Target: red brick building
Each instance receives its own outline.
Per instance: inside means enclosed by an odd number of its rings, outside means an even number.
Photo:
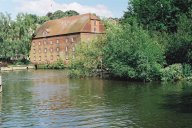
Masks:
[[[75,52],[75,44],[76,44],[82,41],[90,41],[99,35],[103,34],[104,32],[104,26],[100,19],[96,16],[92,14],[83,14],[83,15],[61,18],[62,19],[51,20],[46,22],[36,30],[35,34],[32,41],[30,55],[30,61],[34,64],[47,64],[56,62],[58,59],[62,59],[64,63],[70,59],[74,58]]]

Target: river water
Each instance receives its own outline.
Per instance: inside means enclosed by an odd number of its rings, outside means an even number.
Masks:
[[[87,79],[69,79],[64,71],[46,70],[33,70],[31,71],[1,72],[3,83],[3,91],[0,95],[0,128],[19,128],[23,127],[40,128],[87,128],[102,127],[107,128],[109,127],[114,128],[118,127],[139,128],[192,128],[192,85],[190,82],[170,83],[139,83],[122,81],[104,80],[91,78]]]

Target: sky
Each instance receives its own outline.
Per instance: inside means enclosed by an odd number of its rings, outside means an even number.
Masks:
[[[19,12],[30,13],[42,16],[42,15],[46,15],[49,12],[53,12],[57,10],[61,10],[63,11],[70,10],[74,10],[80,13],[80,14],[89,13],[94,13],[102,17],[110,17],[119,18],[123,16],[124,11],[126,11],[128,4],[128,0],[0,0],[0,12],[12,14],[11,15],[14,19]]]

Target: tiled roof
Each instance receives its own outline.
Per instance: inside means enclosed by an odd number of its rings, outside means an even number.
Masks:
[[[59,19],[53,20],[48,21],[46,22],[41,26],[37,29],[34,35],[34,38],[38,38],[52,36],[67,34],[82,32],[91,32],[91,28],[90,19],[99,20],[101,20],[98,17],[92,14],[88,13],[89,14],[85,14],[76,16],[67,17]]]

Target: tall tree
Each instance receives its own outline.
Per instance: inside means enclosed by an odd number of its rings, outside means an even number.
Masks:
[[[46,16],[47,16],[52,20],[61,18],[69,16],[72,16],[79,15],[79,13],[73,10],[66,11],[64,12],[60,10],[58,10],[53,13],[49,12],[49,14],[48,12]]]
[[[179,17],[183,14],[187,14],[187,16],[191,16],[192,2],[191,0],[147,0],[130,0],[128,10],[124,15],[124,22],[125,22],[132,17],[135,17],[140,23],[140,24],[144,25],[145,28],[152,30],[164,31],[173,33],[177,31],[177,22],[179,21]]]

